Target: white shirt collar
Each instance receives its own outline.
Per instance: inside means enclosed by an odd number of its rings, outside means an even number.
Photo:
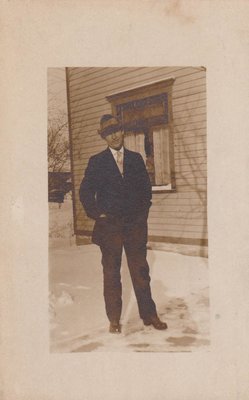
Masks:
[[[110,147],[109,148],[115,158],[116,156],[118,151],[122,153],[124,153],[124,147],[123,146],[119,149],[121,150],[117,150],[113,149]]]

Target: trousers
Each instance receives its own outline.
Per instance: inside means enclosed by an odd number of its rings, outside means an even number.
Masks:
[[[98,223],[97,229],[99,233],[99,237],[98,244],[101,250],[102,256],[104,296],[106,312],[108,318],[111,322],[120,320],[122,308],[122,289],[120,269],[121,269],[122,253],[124,247],[126,255],[128,266],[138,306],[139,314],[142,319],[146,319],[147,317],[156,315],[156,307],[151,294],[149,268],[147,260],[147,218],[103,218],[96,222]]]

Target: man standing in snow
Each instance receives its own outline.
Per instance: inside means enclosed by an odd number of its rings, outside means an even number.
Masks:
[[[162,330],[167,329],[167,324],[161,321],[158,317],[155,304],[151,296],[149,268],[146,258],[147,251],[146,247],[147,241],[147,220],[152,197],[150,181],[141,154],[127,150],[123,145],[124,141],[124,134],[117,119],[107,113],[101,118],[99,133],[109,146],[104,151],[91,157],[85,172],[80,188],[80,199],[88,217],[95,220],[92,238],[93,243],[97,244],[101,249],[104,281],[104,297],[107,316],[110,322],[109,332],[114,333],[121,332],[120,320],[122,305],[122,289],[120,271],[123,246],[126,253],[128,265],[138,305],[139,314],[145,325],[152,325],[155,329]]]

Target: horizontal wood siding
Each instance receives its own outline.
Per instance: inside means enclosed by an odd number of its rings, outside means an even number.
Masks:
[[[74,189],[74,217],[76,233],[91,231],[94,222],[87,218],[79,201],[79,188],[89,157],[106,148],[105,143],[97,133],[100,118],[103,114],[111,112],[111,106],[105,96],[172,77],[175,78],[172,95],[174,148],[176,188],[176,192],[166,193],[154,193],[149,219],[149,234],[153,237],[163,237],[175,241],[207,240],[207,176],[206,153],[206,73],[203,68],[183,67],[171,67],[97,68],[90,68],[71,68],[67,69],[68,83],[68,98],[70,118],[70,128],[72,155],[72,162]]]

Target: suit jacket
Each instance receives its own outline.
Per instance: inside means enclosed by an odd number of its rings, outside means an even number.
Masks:
[[[151,185],[145,165],[141,155],[128,149],[124,149],[124,158],[123,177],[121,174],[114,158],[109,148],[96,155],[92,156],[89,160],[80,188],[80,200],[85,210],[88,217],[97,220],[102,212],[108,216],[119,217],[128,217],[132,218],[138,215],[144,214],[148,215],[148,211],[151,204]]]

